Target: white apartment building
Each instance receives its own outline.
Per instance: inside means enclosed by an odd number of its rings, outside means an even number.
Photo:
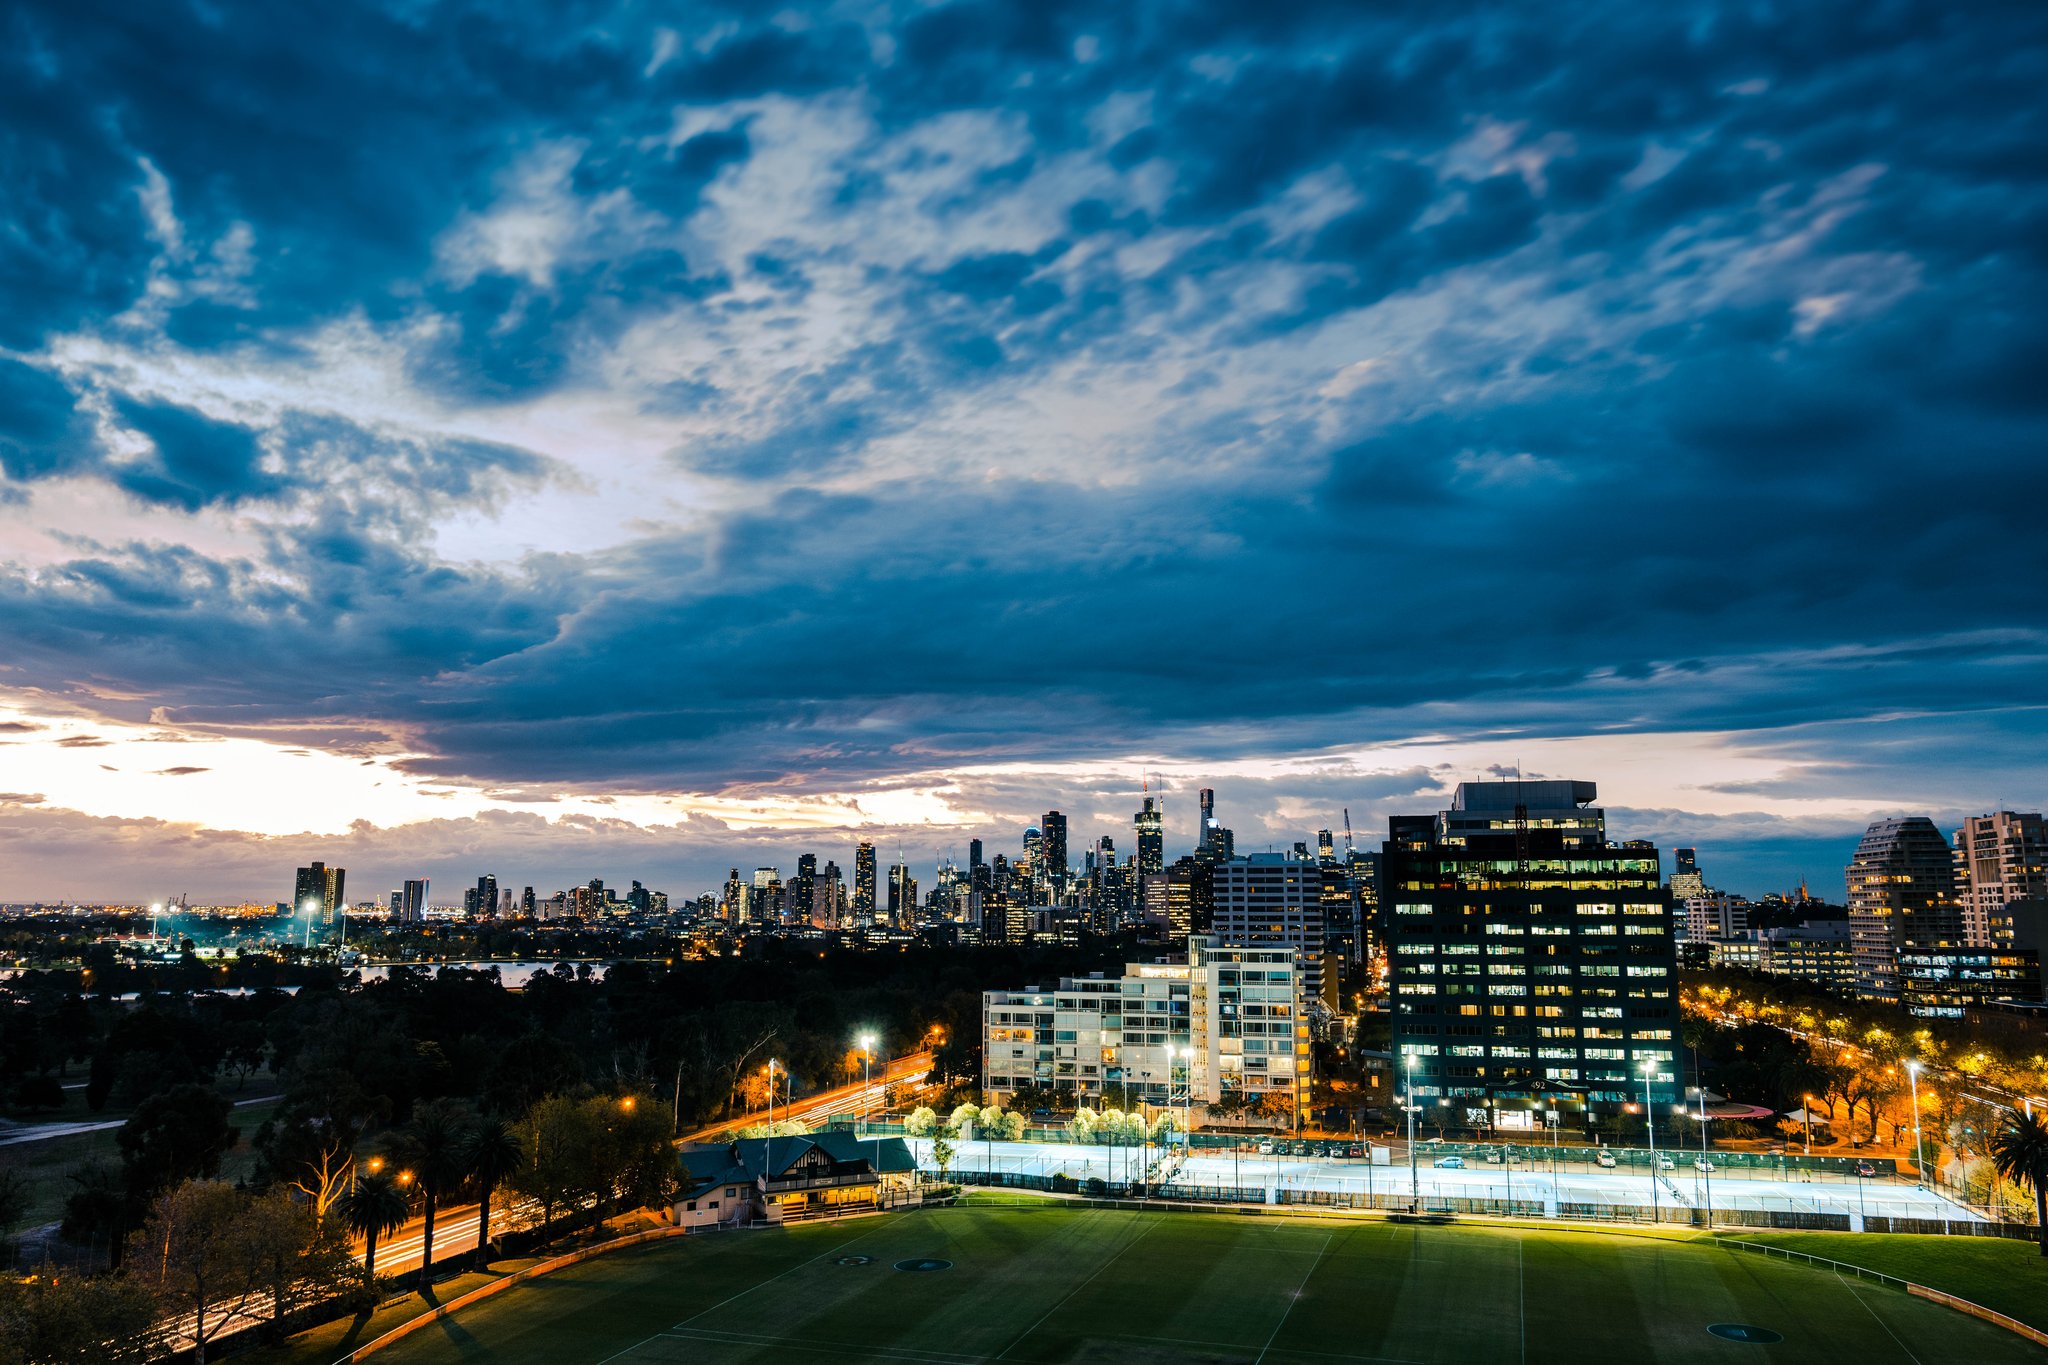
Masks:
[[[1308,1097],[1310,1046],[1294,952],[1283,946],[1226,946],[1219,936],[1190,936],[1185,963],[1128,963],[1121,977],[1064,978],[1055,990],[999,990],[984,992],[982,1086],[994,1104],[1028,1086],[1047,1086],[1074,1093],[1077,1104],[1100,1104],[1105,1086],[1122,1086],[1151,1105],[1190,1103],[1200,1124],[1200,1108],[1230,1093],[1275,1095],[1301,1106]]]
[[[1683,901],[1687,938],[1693,942],[1709,942],[1742,938],[1749,931],[1751,903],[1742,897],[1719,892],[1691,896]]]
[[[1295,952],[1302,977],[1304,1001],[1328,1001],[1325,990],[1335,986],[1334,968],[1326,969],[1327,944],[1321,868],[1315,862],[1280,854],[1258,854],[1221,861],[1213,869],[1213,934],[1223,942],[1235,944],[1285,944]]]

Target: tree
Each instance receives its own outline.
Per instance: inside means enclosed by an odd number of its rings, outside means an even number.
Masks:
[[[937,1125],[937,1115],[929,1106],[920,1106],[912,1111],[904,1120],[904,1132],[911,1136],[930,1136]]]
[[[978,1123],[981,1117],[981,1107],[973,1103],[963,1103],[955,1107],[946,1122],[947,1129],[954,1134],[964,1134],[970,1125]]]
[[[117,1134],[131,1208],[143,1207],[163,1191],[183,1181],[212,1177],[237,1136],[228,1120],[233,1105],[206,1085],[182,1084],[148,1097],[141,1103]]]
[[[480,1199],[477,1253],[479,1262],[486,1260],[490,1237],[491,1202],[494,1192],[520,1169],[524,1158],[524,1150],[517,1133],[505,1122],[495,1119],[484,1119],[473,1125],[465,1136],[462,1148],[462,1163],[479,1187]]]
[[[244,1316],[258,1293],[269,1282],[267,1259],[259,1251],[249,1217],[251,1199],[223,1181],[187,1181],[158,1196],[144,1225],[134,1237],[129,1257],[135,1273],[165,1302],[190,1315],[189,1337],[195,1362],[204,1365],[207,1345],[230,1323]]]
[[[543,1227],[552,1223],[558,1210],[572,1206],[581,1181],[581,1169],[592,1139],[583,1109],[573,1100],[563,1096],[549,1096],[533,1104],[519,1122],[519,1133],[524,1154],[523,1164],[510,1183],[516,1191],[542,1205]]]
[[[467,1174],[463,1167],[463,1146],[466,1127],[464,1111],[452,1101],[433,1100],[416,1107],[412,1123],[399,1135],[395,1154],[412,1173],[413,1181],[422,1201],[423,1237],[419,1284],[426,1285],[432,1268],[434,1227],[440,1198],[463,1182]]]
[[[403,1226],[409,1213],[409,1201],[406,1193],[392,1177],[380,1173],[360,1176],[336,1201],[336,1210],[348,1231],[365,1239],[364,1275],[374,1282],[377,1244],[380,1239]]]
[[[2048,1121],[2031,1113],[2013,1114],[1991,1141],[1991,1161],[2000,1176],[2018,1185],[2031,1188],[2035,1200],[2041,1255],[2048,1258]]]
[[[135,1365],[162,1357],[163,1349],[159,1304],[146,1284],[128,1275],[66,1276],[18,1281],[14,1276],[0,1276],[0,1360],[70,1365]]]
[[[946,1137],[942,1135],[934,1139],[931,1151],[932,1160],[938,1171],[942,1183],[947,1179],[954,1154],[954,1149]]]
[[[0,1170],[0,1248],[12,1248],[12,1233],[25,1216],[29,1205],[30,1183],[19,1171],[11,1169]]]
[[[388,1102],[365,1092],[352,1075],[335,1069],[298,1074],[278,1111],[257,1130],[253,1143],[260,1159],[260,1175],[288,1186],[307,1196],[317,1220],[324,1221],[336,1199],[353,1174],[355,1150],[371,1127],[388,1112]]]

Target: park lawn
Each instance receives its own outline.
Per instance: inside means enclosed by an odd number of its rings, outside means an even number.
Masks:
[[[65,1201],[75,1188],[69,1177],[70,1172],[97,1159],[118,1165],[121,1156],[117,1142],[118,1126],[0,1147],[0,1167],[20,1172],[30,1183],[29,1204],[19,1229],[32,1229],[62,1219]],[[229,1121],[237,1133],[235,1144],[224,1157],[220,1177],[234,1182],[251,1174],[256,1160],[249,1144],[254,1132],[274,1110],[274,1096],[267,1102],[247,1104],[229,1110]],[[37,1122],[90,1123],[124,1121],[130,1111],[116,1109],[94,1114],[78,1102],[64,1112],[37,1118]],[[262,1096],[261,1088],[241,1092],[225,1081],[220,1092],[234,1101]],[[69,1092],[67,1099],[74,1100],[83,1092]]]
[[[1728,1236],[1843,1262],[1938,1289],[2015,1318],[2048,1332],[2048,1263],[2036,1242],[1985,1237],[1855,1233],[1742,1231]]]
[[[1969,1358],[1974,1365],[2048,1361],[2048,1354],[2017,1336],[1935,1305],[1801,1264],[1730,1251],[1709,1241],[1660,1241],[1574,1232],[1334,1221],[1304,1224],[1236,1215],[972,1206],[677,1240],[617,1252],[510,1290],[404,1339],[381,1357],[395,1365],[488,1361],[532,1365],[616,1358],[617,1365],[727,1365],[825,1359],[1064,1362],[1228,1361],[1307,1365],[1338,1359],[1444,1365],[1489,1361],[1722,1362],[1752,1349],[1708,1334],[1710,1323],[1751,1324],[1783,1334],[1781,1357],[1812,1365],[1881,1365]],[[918,1261],[949,1262],[943,1269],[911,1270]]]
[[[413,1292],[383,1303],[371,1314],[339,1320],[303,1332],[278,1345],[258,1348],[232,1357],[243,1365],[330,1365],[355,1349],[370,1342],[387,1331],[500,1277],[499,1273],[467,1272],[440,1281],[431,1287],[428,1296]],[[498,1264],[493,1271],[504,1272],[528,1265],[530,1260]]]

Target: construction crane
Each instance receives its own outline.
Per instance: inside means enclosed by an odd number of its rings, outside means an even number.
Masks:
[[[1347,806],[1343,810],[1347,863],[1352,860],[1354,849],[1352,826]]]

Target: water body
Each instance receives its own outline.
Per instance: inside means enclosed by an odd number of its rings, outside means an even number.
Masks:
[[[564,970],[578,976],[600,981],[608,971],[610,963],[586,961],[505,961],[486,961],[415,963],[365,965],[356,969],[365,983],[387,979],[394,967],[437,975],[443,970],[476,971],[496,969],[505,988],[512,990],[522,990],[537,975]]]

